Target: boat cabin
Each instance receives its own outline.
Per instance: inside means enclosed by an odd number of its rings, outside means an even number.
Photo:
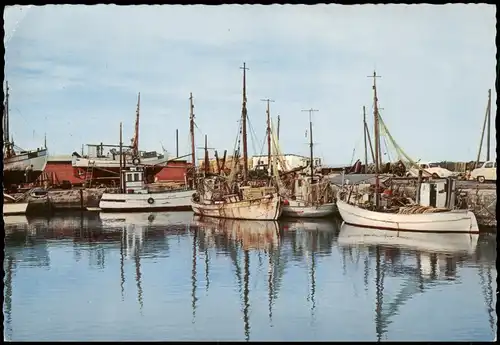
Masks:
[[[441,179],[431,180],[426,182],[422,182],[420,188],[420,200],[419,204],[422,206],[430,206],[438,208],[453,208],[455,204],[455,190],[456,180],[450,178],[445,179]]]
[[[298,199],[306,200],[308,195],[313,191],[313,185],[322,181],[322,176],[317,175],[312,179],[310,175],[300,175],[294,180],[293,192],[294,196]]]
[[[135,166],[131,166],[133,167],[128,167],[122,171],[122,175],[125,187],[125,193],[130,194],[145,194],[149,193],[148,189],[146,188],[144,171],[144,167]]]

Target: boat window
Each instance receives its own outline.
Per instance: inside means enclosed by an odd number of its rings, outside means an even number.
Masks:
[[[497,166],[497,163],[495,161],[494,163],[494,168],[498,167]]]
[[[440,167],[439,164],[435,163],[429,163],[429,167],[432,168],[436,168]]]
[[[492,168],[493,166],[493,162],[487,162],[484,167],[487,168]]]
[[[134,173],[134,182],[140,181],[139,178],[139,173]]]
[[[127,183],[128,182],[132,182],[132,174],[126,174]]]

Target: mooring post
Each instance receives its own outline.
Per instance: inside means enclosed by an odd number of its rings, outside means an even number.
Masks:
[[[421,169],[419,169],[418,174],[417,186],[416,191],[416,203],[419,204],[420,204],[421,192],[421,188],[422,180],[423,170]]]
[[[80,199],[80,207],[82,211],[84,208],[83,193],[83,189],[79,189]]]

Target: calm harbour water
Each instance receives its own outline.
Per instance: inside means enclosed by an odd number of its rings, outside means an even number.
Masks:
[[[496,333],[496,243],[494,235],[482,236],[471,244],[470,236],[452,237],[422,237],[409,241],[391,234],[381,234],[377,237],[365,236],[373,231],[343,227],[340,220],[259,222],[198,219],[190,212],[173,213],[67,215],[48,218],[5,217],[4,338],[10,340],[344,340],[372,341],[381,340],[449,340],[492,341]]]

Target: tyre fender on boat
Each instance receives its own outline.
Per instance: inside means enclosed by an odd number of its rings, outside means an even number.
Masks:
[[[147,201],[148,203],[149,204],[153,204],[155,202],[153,198],[151,196],[150,199],[149,197]]]
[[[141,162],[139,157],[134,157],[132,160],[133,165],[139,165],[140,163]]]

